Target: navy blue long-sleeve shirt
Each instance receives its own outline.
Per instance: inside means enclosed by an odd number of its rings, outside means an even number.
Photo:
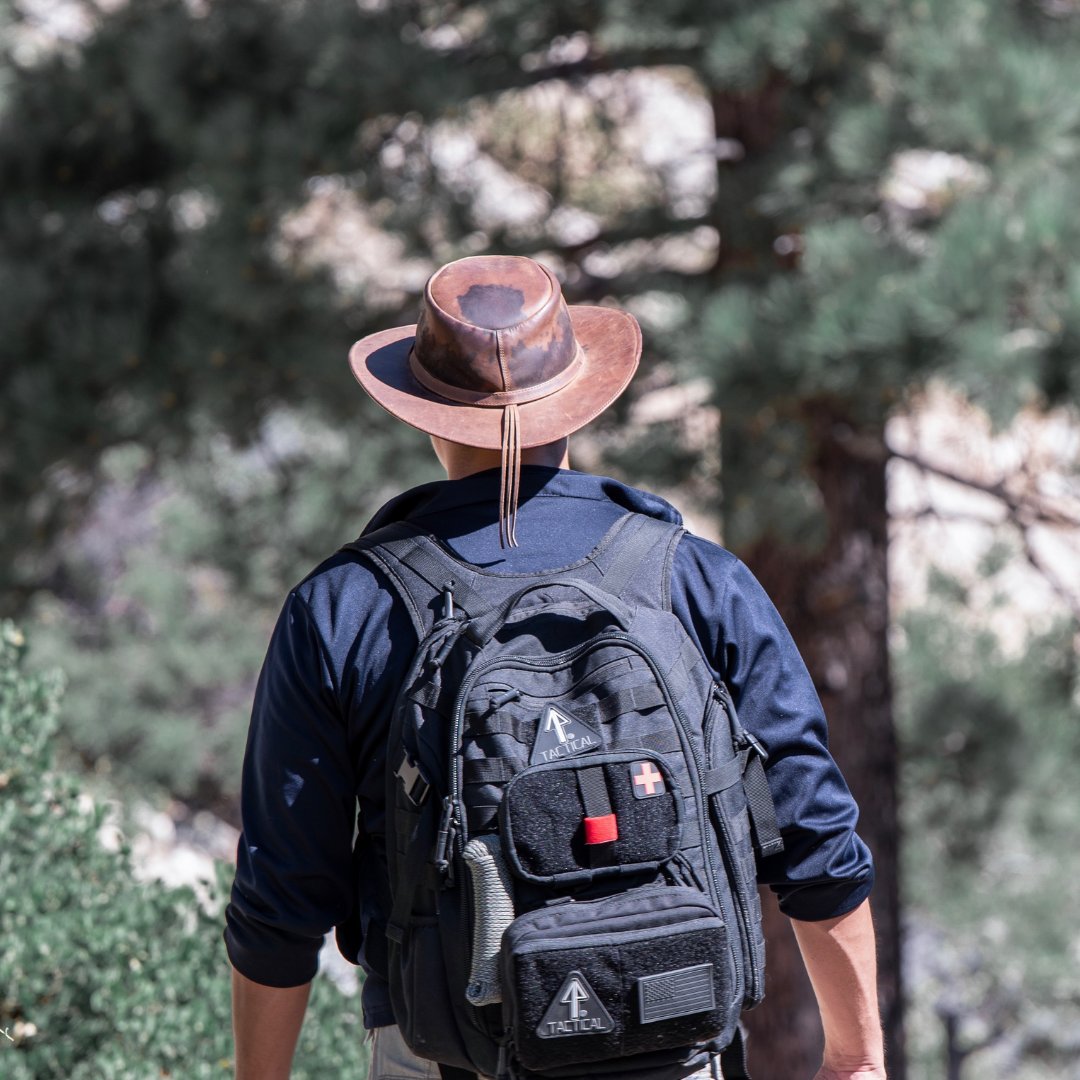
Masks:
[[[340,552],[324,562],[289,594],[273,635],[256,694],[243,772],[241,841],[225,936],[232,965],[255,982],[284,988],[311,980],[324,934],[336,926],[342,951],[367,971],[362,1000],[367,1028],[394,1023],[384,979],[386,884],[368,872],[370,846],[381,844],[386,732],[392,706],[418,642],[406,608],[380,569],[355,552]],[[811,679],[780,616],[750,571],[725,549],[688,533],[679,542],[672,565],[671,606],[719,677],[730,687],[742,723],[768,750],[767,774],[785,844],[784,853],[759,861],[758,880],[776,890],[783,912],[797,919],[818,920],[842,915],[866,899],[874,879],[871,855],[855,832],[857,808],[828,750],[825,718]],[[524,573],[556,569],[583,558],[627,509],[679,523],[679,513],[662,499],[606,478],[571,471],[525,466],[522,471],[517,548],[501,549],[498,536],[498,470],[418,487],[387,504],[368,528],[405,518],[444,542],[459,558],[497,572]]]

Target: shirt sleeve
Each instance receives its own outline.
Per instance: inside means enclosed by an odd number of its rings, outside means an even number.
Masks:
[[[304,601],[294,593],[287,599],[272,637],[256,691],[243,768],[241,804],[242,826],[235,879],[226,915],[225,943],[232,965],[253,982],[279,987],[302,985],[314,976],[324,934],[344,919],[352,906],[351,855],[356,808],[355,783],[348,748],[347,728],[325,648]]]
[[[827,723],[815,687],[790,634],[764,589],[745,565],[714,545],[688,536],[678,549],[684,572],[672,582],[675,611],[691,621],[715,669],[731,691],[742,725],[761,742],[769,754],[766,771],[784,844],[784,852],[758,861],[758,881],[776,891],[782,912],[796,919],[814,921],[839,916],[857,907],[870,893],[874,879],[871,853],[856,832],[858,808],[828,748]]]

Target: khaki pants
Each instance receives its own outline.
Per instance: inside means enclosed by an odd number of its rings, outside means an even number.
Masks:
[[[372,1062],[368,1080],[441,1080],[437,1065],[417,1057],[409,1050],[396,1026],[377,1028],[373,1033],[373,1043]],[[711,1066],[697,1072],[685,1080],[722,1080],[718,1061]]]
[[[368,1080],[441,1080],[437,1065],[419,1058],[412,1053],[405,1043],[397,1026],[375,1028],[373,1035],[371,1067]]]

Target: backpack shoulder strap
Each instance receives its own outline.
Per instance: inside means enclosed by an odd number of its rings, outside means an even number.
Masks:
[[[606,591],[634,604],[654,607],[659,603],[664,610],[671,611],[670,574],[675,548],[685,531],[682,526],[631,512],[618,521],[592,560],[601,577],[599,584]]]
[[[405,522],[396,522],[345,545],[343,549],[354,551],[370,559],[384,570],[407,606],[419,636],[423,640],[443,613],[449,591],[451,604],[464,610],[469,616],[478,614],[489,607],[475,587],[475,573],[446,553],[421,530]]]
[[[383,569],[405,603],[421,640],[443,613],[448,591],[453,604],[472,618],[492,608],[493,600],[479,580],[481,575],[447,553],[423,531],[406,522],[394,522],[343,546],[343,550],[352,550],[370,559]],[[675,548],[685,530],[680,526],[630,511],[615,523],[590,559],[601,589],[637,605],[671,608],[669,576]]]
[[[395,523],[343,545],[341,550],[355,552],[376,565],[383,571],[405,605],[419,639],[423,639],[430,626],[423,613],[427,608],[430,601],[430,596],[419,596],[410,588],[395,559],[386,557],[379,547],[385,538],[397,539],[413,532],[408,527]]]

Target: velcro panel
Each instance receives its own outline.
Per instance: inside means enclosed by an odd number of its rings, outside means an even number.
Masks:
[[[682,798],[664,761],[638,750],[605,755],[589,754],[560,763],[535,765],[518,774],[506,788],[500,817],[508,861],[519,878],[547,883],[570,883],[628,870],[659,869],[679,848]],[[602,773],[617,833],[611,840],[610,865],[597,866],[589,851],[591,833],[587,833],[586,818],[606,817],[587,808],[577,774],[588,769]],[[663,790],[649,798],[634,798],[633,765],[644,761],[664,777]]]

